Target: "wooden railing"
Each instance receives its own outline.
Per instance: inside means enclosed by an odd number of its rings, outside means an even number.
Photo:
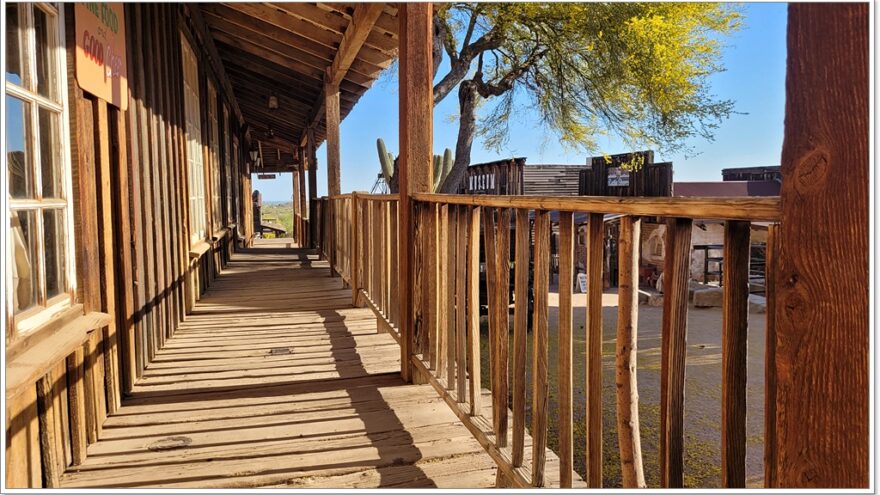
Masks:
[[[618,315],[615,358],[617,426],[624,488],[645,486],[640,444],[636,363],[638,321],[638,270],[641,217],[666,217],[666,234],[661,356],[660,460],[662,487],[681,487],[683,483],[685,370],[691,230],[694,219],[725,220],[722,359],[722,485],[728,487],[745,487],[746,355],[750,221],[779,222],[779,198],[648,198],[413,195],[414,232],[397,232],[397,197],[356,194],[321,200],[322,208],[332,208],[333,225],[325,225],[322,248],[334,267],[352,287],[354,300],[371,306],[383,327],[398,339],[411,337],[411,362],[421,380],[430,382],[499,466],[499,483],[515,486],[576,486],[580,480],[573,466],[572,283],[559,283],[557,374],[550,377],[548,311],[551,224],[558,225],[559,281],[574,281],[576,220],[586,224],[587,317],[586,322],[586,487],[602,486],[602,311],[604,224],[606,214],[620,214]],[[412,243],[416,293],[412,295],[415,326],[409,336],[400,335],[396,285],[398,252],[403,243]],[[485,284],[488,319],[488,370],[481,369],[480,336],[481,284]],[[766,382],[773,380],[773,284],[768,285]],[[547,473],[548,426],[555,420],[558,434],[558,473]],[[773,271],[776,225],[769,226],[767,272]],[[550,386],[558,391],[559,406],[556,418],[547,417]],[[772,421],[766,421],[765,455],[773,456]],[[511,270],[513,270],[513,340],[510,336]],[[530,414],[531,447],[526,449],[526,409]],[[767,394],[765,416],[772,414],[772,398]],[[480,385],[483,373],[488,374],[489,392]],[[527,386],[531,392],[531,405],[527,408]],[[531,341],[532,356],[527,356],[527,340]]]

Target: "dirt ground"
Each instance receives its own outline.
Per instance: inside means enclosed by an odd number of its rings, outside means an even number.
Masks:
[[[695,308],[690,306],[688,316],[688,326],[685,397],[685,418],[684,483],[686,487],[720,487],[721,401],[721,335],[722,313],[720,308]],[[659,467],[660,331],[663,308],[640,305],[638,332],[638,385],[640,400],[641,441],[646,480],[649,487],[659,487]],[[763,394],[765,318],[763,314],[750,314],[748,342],[747,429],[746,477],[748,486],[761,487],[763,478]],[[603,354],[603,415],[604,487],[619,487],[621,482],[615,410],[616,398],[614,359],[617,312],[617,293],[605,293],[603,297],[603,325],[604,329]],[[583,476],[585,468],[585,343],[586,295],[574,294],[574,333],[573,357],[574,365],[574,441],[576,470]],[[558,295],[551,292],[549,317],[550,405],[550,447],[556,451],[557,443],[557,358]],[[483,360],[483,369],[488,369],[488,351],[484,337]],[[488,387],[488,378],[484,373],[483,382]],[[531,334],[528,353],[531,357]],[[525,381],[530,382],[530,370]]]

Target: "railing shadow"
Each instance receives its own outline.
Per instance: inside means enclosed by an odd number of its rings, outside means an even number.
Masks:
[[[423,456],[407,426],[381,391],[404,385],[397,372],[370,371],[369,352],[360,353],[357,344],[367,328],[343,312],[351,307],[350,293],[337,286],[325,290],[332,300],[335,291],[350,297],[330,308],[317,297],[305,302],[295,297],[300,287],[309,287],[313,278],[329,277],[329,273],[302,263],[290,279],[291,261],[315,258],[308,250],[255,248],[235,255],[230,267],[198,304],[194,315],[157,356],[160,367],[151,366],[116,416],[126,418],[124,424],[107,424],[108,441],[147,444],[153,439],[174,435],[202,436],[192,444],[192,455],[150,455],[144,447],[112,449],[95,452],[78,471],[97,472],[113,480],[101,486],[120,488],[150,485],[125,474],[135,470],[160,470],[151,480],[161,485],[249,486],[276,485],[308,487],[313,476],[327,475],[322,484],[338,479],[350,488],[350,474],[362,473],[356,484],[432,487],[436,485],[417,464]],[[272,341],[275,347],[290,347],[293,353],[270,363],[268,368],[248,365],[246,356],[237,365],[226,362],[228,348],[240,349],[249,330],[258,333],[252,344],[260,347],[259,336]],[[187,468],[187,464],[206,460],[227,462],[246,461],[260,465],[256,473],[228,473],[222,476],[204,470]],[[210,306],[218,298],[234,300],[237,292],[239,313],[262,312],[267,318],[255,318],[252,323],[233,325],[234,315]],[[249,298],[247,281],[262,280],[266,286],[260,293],[288,292],[292,296],[276,299],[261,297]],[[304,360],[317,359],[316,371],[286,374],[281,368],[296,369]],[[286,325],[266,325],[273,330],[260,334],[261,324],[272,322],[272,315],[296,320]],[[220,363],[193,371],[190,366],[215,358]],[[308,430],[309,425],[329,424],[339,420],[341,426]],[[264,253],[269,262],[262,266],[251,266]],[[303,465],[291,463],[290,456],[305,456]],[[309,317],[297,324],[299,312]],[[302,329],[304,338],[298,339],[297,328]],[[249,432],[240,439],[235,431]],[[178,336],[185,345],[174,346]],[[351,421],[360,421],[361,425],[352,428]],[[331,397],[322,404],[321,394]],[[289,260],[281,264],[278,254]],[[215,324],[226,319],[227,326]],[[222,416],[224,424],[214,424]],[[193,421],[192,414],[203,414]]]

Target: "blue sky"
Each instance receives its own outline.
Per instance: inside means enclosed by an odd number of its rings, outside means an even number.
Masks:
[[[728,39],[722,60],[727,70],[711,77],[712,91],[718,98],[735,100],[737,113],[722,123],[712,143],[697,138],[688,143],[696,150],[696,156],[670,155],[655,155],[655,161],[674,161],[675,181],[704,181],[721,179],[720,169],[729,167],[778,165],[782,146],[784,110],[786,3],[753,3],[743,5],[744,27]],[[398,99],[396,78],[385,75],[372,86],[341,124],[341,187],[343,192],[371,189],[379,170],[375,141],[382,136],[390,152],[398,153]],[[518,121],[512,123],[509,143],[501,153],[485,149],[478,137],[473,144],[472,164],[514,156],[526,156],[530,164],[553,163],[583,164],[587,155],[564,149],[538,125],[535,115],[520,115]],[[458,97],[454,90],[434,111],[434,152],[439,154],[447,147],[455,149],[457,125],[450,117],[457,114]],[[262,181],[254,179],[253,187],[262,191],[264,201],[286,201],[291,198],[292,188],[290,174],[282,174],[276,180]],[[318,194],[326,195],[326,145],[318,149]],[[614,139],[599,141],[603,152],[611,154],[629,151]]]

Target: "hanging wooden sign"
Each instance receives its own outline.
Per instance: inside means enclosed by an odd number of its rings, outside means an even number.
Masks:
[[[266,180],[275,179],[277,175],[273,174],[258,174],[258,179],[262,180]]]
[[[76,54],[76,78],[81,88],[123,110],[127,109],[128,97],[124,10],[123,3],[89,2],[75,4]]]

